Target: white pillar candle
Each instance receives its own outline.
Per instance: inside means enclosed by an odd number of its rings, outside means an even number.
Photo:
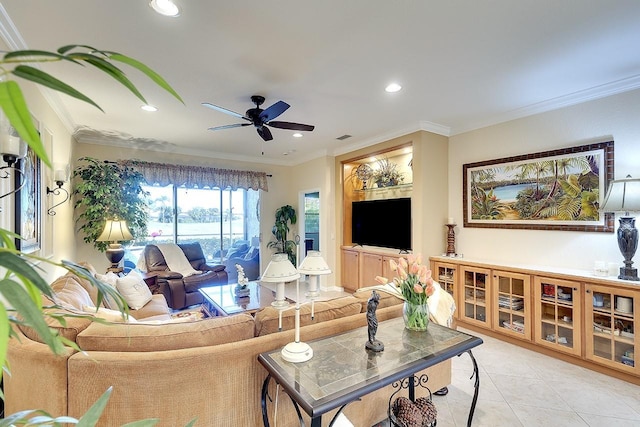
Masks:
[[[2,139],[2,154],[8,154],[16,156],[20,156],[20,139],[21,138],[9,135],[5,135]]]
[[[449,217],[448,220],[447,224],[454,224],[454,219],[453,217]]]
[[[54,181],[66,182],[66,171],[63,169],[56,169],[54,173]]]

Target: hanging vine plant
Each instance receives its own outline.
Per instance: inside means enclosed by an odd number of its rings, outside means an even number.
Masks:
[[[88,157],[83,157],[78,160],[86,163],[75,169],[73,175],[76,180],[74,191],[75,201],[74,208],[77,214],[76,223],[80,224],[79,230],[84,233],[84,242],[93,244],[95,248],[103,252],[107,249],[109,242],[100,242],[96,240],[103,230],[107,219],[119,218],[126,221],[134,238],[146,236],[147,232],[148,210],[147,192],[141,187],[145,182],[143,175],[135,169],[116,162],[103,161]]]

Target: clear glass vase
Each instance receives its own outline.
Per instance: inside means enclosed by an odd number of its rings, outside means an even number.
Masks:
[[[406,329],[417,331],[424,331],[427,329],[429,322],[429,309],[427,303],[421,304],[415,304],[405,300],[403,308],[403,317]]]

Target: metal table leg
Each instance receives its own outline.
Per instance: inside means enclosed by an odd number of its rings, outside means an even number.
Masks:
[[[474,372],[470,378],[472,378],[475,374],[474,393],[468,418],[467,427],[471,427],[477,401],[478,397],[480,383],[479,378],[478,366],[476,361],[473,355],[471,350],[466,351],[469,355],[472,361],[474,369]]]

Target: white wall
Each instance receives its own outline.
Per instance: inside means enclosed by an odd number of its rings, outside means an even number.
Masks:
[[[551,266],[591,270],[596,260],[622,264],[623,258],[618,249],[616,235],[609,233],[467,228],[462,228],[463,208],[462,200],[463,176],[463,164],[581,145],[595,142],[614,141],[615,161],[614,166],[615,178],[623,178],[628,174],[640,178],[640,90],[639,90],[496,125],[451,137],[449,143],[449,217],[455,217],[459,225],[456,229],[457,252],[463,253],[465,258],[480,259],[501,262]]]

